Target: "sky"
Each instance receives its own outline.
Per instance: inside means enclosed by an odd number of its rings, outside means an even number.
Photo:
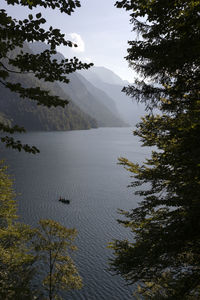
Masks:
[[[7,7],[4,0],[1,0],[1,4],[0,8],[7,8],[8,13],[16,18],[26,18],[26,15],[30,13],[34,14],[40,12],[47,21],[46,28],[50,26],[61,29],[61,32],[65,34],[66,39],[72,40],[78,44],[79,48],[59,47],[58,51],[62,53],[67,58],[75,56],[86,62],[92,62],[97,66],[103,66],[108,68],[113,71],[123,79],[133,82],[137,75],[134,71],[129,68],[128,63],[124,58],[127,54],[128,40],[133,40],[136,35],[132,30],[132,27],[129,21],[130,18],[128,13],[122,9],[117,9],[114,5],[116,1],[114,0],[81,0],[81,7],[76,9],[74,13],[70,16],[63,13],[62,14],[57,10],[43,9],[39,8],[31,12],[26,8],[8,5],[10,6]]]

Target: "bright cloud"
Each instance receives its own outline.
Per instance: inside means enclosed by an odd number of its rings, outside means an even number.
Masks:
[[[72,47],[73,51],[80,52],[84,52],[85,50],[85,46],[84,42],[82,38],[79,34],[75,33],[72,33],[68,34],[68,35],[70,39],[73,43],[77,44],[78,47],[73,47],[73,49]]]

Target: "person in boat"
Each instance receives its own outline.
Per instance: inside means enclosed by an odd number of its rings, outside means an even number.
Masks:
[[[64,203],[69,204],[70,202],[70,200],[63,198],[62,199],[60,195],[59,201],[63,202]]]

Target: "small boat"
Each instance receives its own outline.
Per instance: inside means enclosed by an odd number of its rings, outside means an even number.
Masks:
[[[60,196],[59,201],[66,204],[70,204],[70,200],[63,198],[61,198]]]

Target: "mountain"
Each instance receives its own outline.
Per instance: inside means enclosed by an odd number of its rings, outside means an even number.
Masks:
[[[0,85],[1,102],[0,100],[0,111],[3,115],[5,120],[10,120],[12,124],[17,124],[24,127],[30,131],[37,131],[62,130],[87,129],[93,127],[97,127],[96,121],[89,116],[82,112],[77,106],[70,102],[64,109],[59,107],[55,108],[47,108],[43,106],[39,106],[33,101],[26,99],[22,99],[15,93],[11,92],[7,89]],[[26,75],[26,80],[22,77],[18,77],[14,76],[14,81],[18,81],[27,87],[36,86],[35,78]],[[57,84],[45,85],[41,85],[41,81],[40,86],[53,90],[55,94],[63,98],[64,99],[68,99],[64,93]]]
[[[76,75],[82,82],[85,86],[90,94],[95,95],[95,98],[101,103],[105,106],[113,113],[119,118],[120,118],[120,115],[118,111],[115,103],[113,99],[108,96],[105,92],[97,87],[96,87],[89,81],[83,76],[77,72],[76,71]]]
[[[112,71],[104,67],[98,66],[93,66],[90,70],[90,71],[87,75],[87,79],[94,82],[95,80],[96,84],[97,84],[100,79],[102,81],[109,84],[120,85],[125,86],[123,85],[128,84],[128,81],[124,80],[123,80],[116,74]],[[84,69],[83,72],[85,72]]]
[[[97,128],[97,123],[95,119],[86,114],[77,106],[74,103],[70,102],[64,109],[59,107],[55,108],[49,108],[42,106],[38,106],[35,101],[33,101],[26,99],[21,99],[17,93],[12,92],[8,89],[1,85],[0,86],[0,93],[1,97],[0,106],[0,120],[6,123],[17,124],[24,127],[28,130],[63,130],[84,129],[88,129],[92,127]],[[50,90],[52,94],[56,95],[63,99],[69,99],[69,96],[65,94],[57,83],[48,83],[43,81],[36,78],[31,74],[25,74],[27,75],[11,73],[9,80],[13,82],[17,82],[21,83],[23,87],[34,87],[38,86],[42,89]],[[26,52],[30,52],[30,50],[26,44],[25,47]],[[17,53],[13,52],[11,56],[15,56]]]
[[[70,80],[70,84],[66,84],[60,83],[62,89],[72,98],[73,96],[73,100],[80,108],[80,109],[92,116],[96,119],[98,126],[103,127],[118,127],[127,126],[127,124],[120,118],[116,108],[115,104],[112,99],[107,96],[104,92],[98,89],[85,79],[78,74],[74,73],[69,76]],[[109,104],[105,105],[105,103],[106,102]]]
[[[70,80],[69,84],[62,83],[60,82],[58,83],[62,89],[65,93],[70,98],[72,102],[76,104],[81,110],[89,115],[97,121],[98,126],[103,127],[115,127],[128,126],[128,124],[122,120],[117,109],[115,102],[103,91],[96,87],[90,82],[82,76],[77,72],[76,72],[69,75],[68,77]],[[48,46],[43,43],[31,43],[30,46],[34,53],[38,53],[45,50]],[[57,53],[53,58],[59,61],[65,58],[61,53]],[[88,70],[84,71],[87,72]]]
[[[134,126],[140,119],[141,116],[145,114],[144,106],[140,104],[136,103],[136,101],[127,96],[124,92],[122,92],[123,87],[128,85],[128,82],[123,80],[117,75],[109,69],[101,67],[93,67],[87,71],[83,70],[79,71],[79,75],[80,74],[92,84],[96,87],[104,91],[115,103],[118,111],[121,117],[126,122]]]

